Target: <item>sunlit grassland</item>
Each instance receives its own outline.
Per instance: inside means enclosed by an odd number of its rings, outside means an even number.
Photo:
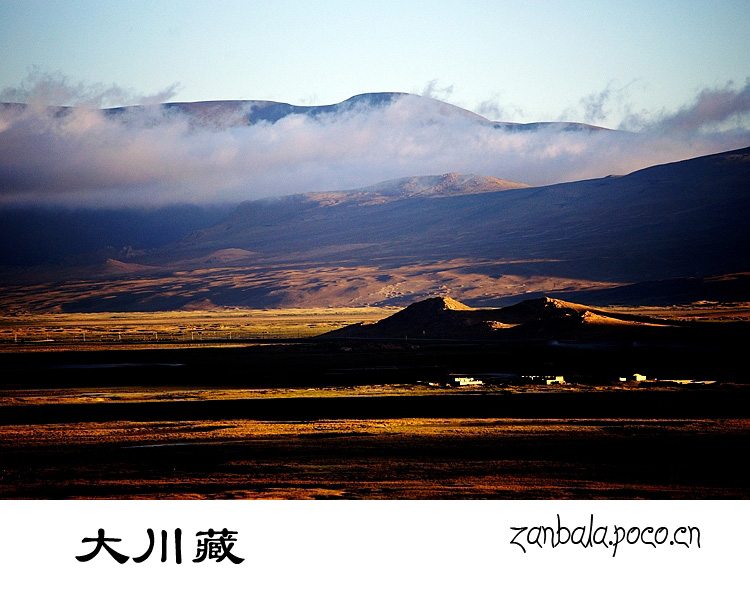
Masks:
[[[359,308],[281,309],[115,313],[55,313],[11,316],[0,316],[0,348],[7,350],[27,349],[40,346],[51,349],[73,345],[77,347],[126,344],[187,343],[225,342],[258,339],[303,338],[318,335],[353,323],[377,321],[394,313],[398,309],[365,307]]]
[[[25,405],[72,404],[91,404],[111,402],[164,402],[189,400],[200,401],[223,400],[245,400],[279,398],[305,398],[350,397],[405,396],[409,397],[475,393],[482,394],[497,392],[491,387],[468,390],[464,388],[410,384],[385,384],[296,388],[180,388],[156,386],[144,387],[119,387],[72,389],[0,390],[0,406]],[[534,391],[539,390],[538,386],[533,386]],[[509,394],[518,390],[508,390]]]

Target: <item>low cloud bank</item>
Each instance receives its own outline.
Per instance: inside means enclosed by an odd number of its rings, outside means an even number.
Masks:
[[[93,108],[101,108],[109,106],[140,105],[151,105],[166,102],[175,96],[179,88],[179,83],[173,83],[165,89],[150,95],[143,95],[115,84],[89,84],[82,82],[72,82],[60,71],[46,72],[35,66],[28,70],[28,74],[18,86],[7,87],[0,91],[0,99],[4,102],[29,104],[36,107],[59,106],[75,106]]]
[[[743,147],[750,145],[750,129],[746,126],[750,107],[750,79],[740,89],[733,85],[701,91],[693,101],[674,113],[649,119],[633,115],[622,124],[631,132],[566,131],[552,126],[520,133],[494,128],[488,122],[420,96],[402,96],[390,103],[366,106],[316,116],[290,115],[273,123],[262,122],[251,125],[196,126],[195,117],[167,112],[157,104],[174,93],[174,86],[142,101],[149,106],[138,112],[109,116],[94,106],[101,106],[105,97],[116,98],[120,89],[79,90],[76,94],[90,98],[78,109],[59,114],[46,108],[50,104],[64,104],[52,85],[46,96],[33,90],[3,90],[3,100],[24,100],[28,107],[8,106],[0,110],[0,204],[159,205],[180,202],[210,203],[242,201],[301,192],[356,188],[393,178],[454,172],[482,174],[535,185],[542,185],[631,172],[643,167]],[[590,98],[589,115],[599,115],[604,97]]]

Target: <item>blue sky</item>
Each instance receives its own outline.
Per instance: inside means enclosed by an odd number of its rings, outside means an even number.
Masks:
[[[723,87],[730,81],[742,88],[750,74],[750,2],[745,0],[635,1],[466,1],[462,2],[346,1],[204,2],[5,0],[0,5],[0,90],[20,86],[31,71],[62,74],[71,83],[116,85],[138,94],[154,94],[178,84],[171,100],[266,99],[301,104],[333,104],[360,92],[383,91],[427,93],[494,119],[528,121],[569,119],[616,127],[630,114],[652,115],[674,111],[694,100],[701,89]]]

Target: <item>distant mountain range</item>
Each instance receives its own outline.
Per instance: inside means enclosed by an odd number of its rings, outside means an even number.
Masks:
[[[612,131],[605,128],[574,122],[550,122],[518,123],[490,120],[470,111],[436,99],[398,92],[362,93],[336,104],[313,106],[303,106],[280,102],[253,100],[227,100],[165,103],[145,106],[141,105],[101,109],[102,113],[109,117],[132,122],[139,125],[148,124],[149,120],[161,119],[165,117],[188,118],[193,125],[204,127],[221,127],[256,124],[262,122],[274,123],[291,115],[302,115],[318,119],[333,115],[385,106],[399,100],[411,98],[424,105],[429,105],[441,114],[465,118],[494,128],[517,132],[534,131],[544,128],[552,128],[564,131]],[[100,110],[87,108],[62,106],[47,109],[53,116],[62,117],[69,115],[73,111]],[[0,110],[15,111],[26,111],[26,105],[15,103],[0,103]]]
[[[6,268],[1,272],[0,310],[144,310],[177,309],[197,302],[217,306],[345,306],[373,304],[402,305],[438,294],[485,306],[508,304],[531,295],[553,295],[575,300],[640,303],[646,298],[653,303],[689,302],[703,299],[750,300],[750,148],[648,168],[626,175],[535,188],[480,175],[451,174],[401,179],[357,190],[301,194],[244,203],[223,213],[203,213],[204,221],[150,246],[126,243],[121,235],[117,245],[53,264]],[[36,237],[49,239],[61,234],[50,218]],[[170,232],[182,221],[177,207],[176,212],[160,217]],[[24,235],[25,225],[21,218],[8,230],[11,241]]]

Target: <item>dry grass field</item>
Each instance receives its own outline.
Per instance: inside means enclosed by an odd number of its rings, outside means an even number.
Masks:
[[[615,306],[608,309],[614,312],[621,312],[627,314],[635,314],[666,319],[710,322],[743,321],[750,320],[750,302],[723,302],[703,301],[685,305],[667,306]]]
[[[49,349],[80,349],[106,346],[137,345],[143,347],[151,345],[205,343],[227,343],[232,341],[312,337],[353,323],[377,321],[394,313],[399,309],[367,307],[360,308],[281,309],[147,312],[133,313],[49,313],[0,316],[0,351],[23,351]]]
[[[341,387],[287,388],[206,388],[128,387],[100,388],[0,390],[0,406],[42,406],[47,405],[123,403],[200,401],[238,401],[258,399],[319,398],[395,397],[434,396],[447,397],[467,394],[466,389],[406,384],[389,384],[385,385],[357,385]],[[542,386],[528,386],[515,392],[539,391]],[[481,388],[469,393],[481,395],[493,392],[488,388]],[[549,391],[558,392],[572,389],[559,387]]]

